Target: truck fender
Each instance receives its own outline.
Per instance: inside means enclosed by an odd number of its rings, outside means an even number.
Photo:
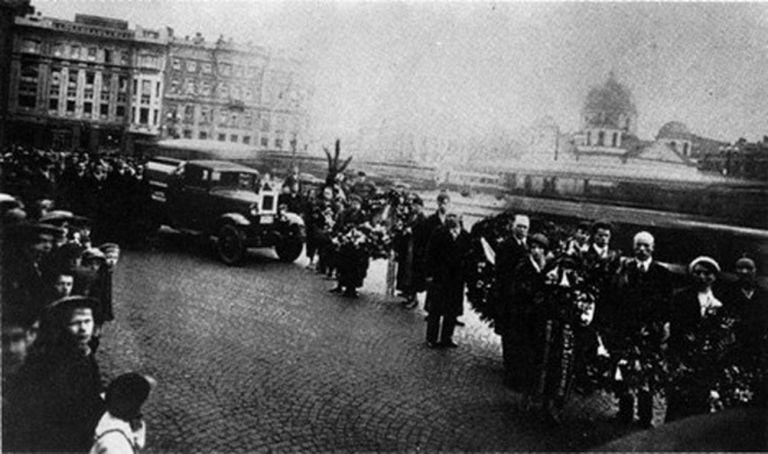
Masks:
[[[246,217],[239,213],[226,213],[220,217],[217,223],[220,226],[227,223],[231,223],[235,225],[242,226],[249,226],[251,223]]]

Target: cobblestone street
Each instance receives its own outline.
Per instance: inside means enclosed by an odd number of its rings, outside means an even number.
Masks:
[[[563,450],[583,448],[598,441],[582,435],[584,423],[565,424],[562,428],[549,427],[519,409],[520,395],[502,387],[499,338],[469,311],[464,317],[468,327],[458,329],[456,340],[462,347],[455,350],[432,350],[425,348],[423,311],[403,309],[398,302],[384,296],[384,261],[373,262],[362,296],[354,301],[328,293],[331,283],[303,267],[306,258],[292,264],[279,263],[267,252],[255,251],[243,267],[229,268],[215,261],[201,243],[182,235],[167,235],[159,251],[125,252],[115,279],[116,323],[106,326],[100,356],[103,372],[110,376],[129,370],[145,371],[158,379],[159,385],[145,411],[149,426],[149,451],[359,451],[436,451]],[[601,410],[581,405],[579,420],[599,418]]]

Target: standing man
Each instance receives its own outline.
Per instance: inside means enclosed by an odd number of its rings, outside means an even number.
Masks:
[[[376,186],[371,182],[367,180],[367,176],[364,171],[360,171],[357,173],[357,177],[350,189],[350,193],[358,196],[362,199],[364,203],[367,203],[371,196],[375,194],[377,190]]]
[[[435,230],[443,226],[450,206],[450,196],[445,193],[440,193],[437,197],[437,210],[431,215],[427,217],[413,227],[413,262],[414,274],[419,276],[423,284],[418,292],[422,291],[426,289],[426,285],[424,281],[427,257],[427,247],[430,239]]]
[[[457,318],[462,312],[463,308],[465,275],[465,261],[469,248],[470,241],[468,233],[462,229],[458,215],[450,213],[446,215],[444,226],[439,228],[432,234],[427,248],[426,267],[427,298],[425,308],[428,313],[427,322],[426,343],[429,348],[443,347],[452,348],[457,347],[452,338]]]
[[[512,225],[512,236],[501,244],[496,259],[496,291],[498,295],[496,311],[496,326],[499,334],[507,332],[511,327],[505,325],[509,318],[504,315],[510,314],[511,309],[514,305],[514,291],[515,271],[517,267],[528,255],[527,237],[530,226],[530,218],[525,215],[515,215]],[[516,358],[514,353],[518,347],[512,341],[513,337],[502,335],[502,351],[506,374],[505,383],[516,390],[523,385],[523,377],[520,370],[516,366],[515,362]]]
[[[672,283],[670,271],[652,259],[656,241],[649,232],[643,231],[636,234],[633,241],[634,258],[625,259],[620,269],[616,293],[612,296],[611,321],[611,348],[616,353],[611,356],[618,359],[618,376],[623,378],[617,382],[617,393],[619,400],[618,420],[630,425],[634,420],[636,395],[637,397],[637,410],[640,426],[651,428],[653,395],[657,392],[660,385],[649,380],[645,370],[637,370],[636,365],[651,367],[659,367],[664,358],[662,346],[666,337],[665,326],[669,318]]]
[[[610,311],[611,298],[610,291],[612,280],[619,268],[621,258],[619,252],[610,248],[610,241],[612,234],[612,226],[607,221],[597,221],[592,227],[591,239],[588,249],[580,255],[587,272],[587,278],[598,291],[596,305],[596,321],[595,326],[600,330],[607,329],[610,321],[607,317]]]

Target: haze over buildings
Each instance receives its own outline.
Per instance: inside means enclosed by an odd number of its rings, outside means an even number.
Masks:
[[[694,133],[731,142],[742,136],[755,141],[768,131],[768,88],[763,75],[768,64],[768,5],[691,3],[658,4],[510,3],[299,3],[148,1],[105,2],[39,0],[33,4],[43,15],[70,18],[79,13],[119,17],[146,27],[172,26],[178,35],[201,33],[211,40],[223,34],[236,40],[279,47],[299,54],[308,61],[314,88],[310,110],[311,148],[330,143],[336,136],[348,141],[368,140],[379,131],[396,134],[462,139],[504,135],[516,139],[517,133],[547,115],[564,131],[578,131],[581,126],[581,108],[590,88],[605,80],[610,71],[633,92],[638,113],[637,137],[652,140],[663,124],[680,120]]]

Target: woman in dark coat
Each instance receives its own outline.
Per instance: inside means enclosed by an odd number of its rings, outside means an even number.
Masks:
[[[412,203],[412,210],[402,229],[395,236],[393,243],[393,248],[396,254],[396,259],[398,264],[396,280],[396,287],[405,298],[403,305],[407,308],[414,308],[417,303],[416,294],[424,290],[424,276],[422,262],[424,253],[418,250],[416,236],[423,230],[426,219],[422,212],[423,202],[417,198]]]
[[[670,371],[671,379],[667,394],[668,398],[666,420],[668,422],[688,416],[710,412],[720,399],[721,387],[727,383],[726,371],[736,358],[735,351],[736,339],[733,327],[737,321],[713,290],[713,285],[720,270],[718,263],[709,257],[699,257],[691,262],[689,269],[696,284],[682,290],[675,295],[670,316],[669,339]]]
[[[428,286],[426,303],[425,308],[428,313],[427,320],[427,347],[434,348],[439,346],[446,347],[457,347],[451,338],[456,324],[456,318],[462,314],[463,310],[465,275],[465,263],[469,248],[470,241],[468,233],[462,229],[458,216],[450,213],[446,218],[445,226],[439,228],[432,234],[427,248],[426,265],[426,281]]]
[[[369,256],[362,244],[354,240],[342,242],[337,256],[338,284],[336,288],[331,290],[339,292],[343,291],[344,296],[351,297],[358,297],[357,288],[362,287],[369,265]],[[344,235],[355,235],[358,228],[368,220],[368,216],[362,209],[362,200],[353,194],[350,198],[350,208],[341,213],[337,224],[338,232]]]
[[[535,386],[536,354],[542,324],[539,307],[544,297],[545,279],[546,253],[549,247],[549,240],[542,234],[535,234],[529,240],[530,252],[515,266],[514,277],[509,303],[503,306],[504,312],[500,315],[503,319],[501,336],[503,352],[505,356],[505,372],[509,386],[532,394]]]

